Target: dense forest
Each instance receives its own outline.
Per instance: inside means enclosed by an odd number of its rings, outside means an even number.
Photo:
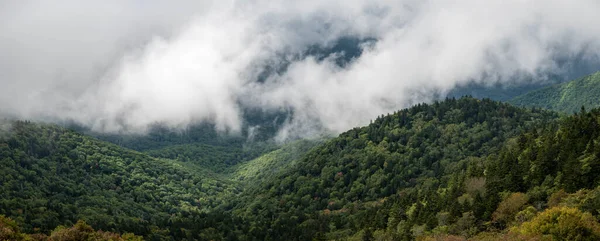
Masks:
[[[142,241],[143,237],[132,234],[133,233],[118,234],[99,230],[97,231],[83,221],[79,221],[71,227],[60,226],[55,229],[48,235],[41,233],[29,234],[23,233],[17,223],[13,220],[0,215],[0,240],[31,241],[58,240],[83,240],[106,241]]]
[[[238,140],[236,149],[228,151],[215,135],[212,143],[185,141],[134,151],[124,147],[123,140],[115,145],[54,125],[22,121],[12,122],[10,131],[0,136],[0,215],[0,239],[61,240],[59,235],[86,235],[101,240],[135,240],[141,237],[148,240],[528,240],[600,240],[600,172],[600,110],[580,109],[576,114],[565,116],[538,108],[526,109],[487,99],[450,98],[430,104],[422,104],[379,117],[367,126],[353,129],[327,140],[291,142],[279,147],[265,141]],[[153,136],[151,141],[183,139],[166,131],[164,136]],[[128,138],[128,143],[143,143]]]
[[[107,231],[126,231],[151,237],[160,237],[168,232],[169,225],[178,219],[186,219],[189,213],[199,213],[218,205],[223,195],[240,192],[237,188],[215,174],[198,166],[191,166],[184,162],[155,158],[108,143],[97,140],[57,126],[18,121],[12,124],[11,133],[0,142],[0,213],[13,218],[26,232],[37,231],[46,233],[61,225],[72,225],[79,220],[84,220],[95,228]]]
[[[452,224],[468,210],[477,209],[479,221],[489,219],[497,203],[496,199],[483,195],[485,180],[484,172],[487,159],[490,154],[499,152],[504,142],[517,134],[554,121],[557,115],[547,111],[521,109],[493,101],[466,98],[458,100],[451,99],[429,105],[423,104],[376,119],[369,126],[348,131],[307,153],[296,166],[252,192],[248,193],[233,210],[234,214],[248,218],[254,240],[278,240],[345,239],[349,238],[368,239],[376,233],[391,239],[411,239],[434,229],[439,225],[436,216],[447,212],[447,224]],[[481,207],[471,207],[475,203],[490,210],[480,211]],[[467,191],[465,182],[474,187]],[[459,228],[451,232],[462,232]]]

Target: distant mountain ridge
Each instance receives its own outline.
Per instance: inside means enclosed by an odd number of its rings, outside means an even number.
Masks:
[[[600,71],[590,75],[567,82],[550,86],[529,92],[509,100],[509,103],[519,106],[538,107],[568,113],[573,113],[578,112],[583,105],[587,109],[600,107]]]

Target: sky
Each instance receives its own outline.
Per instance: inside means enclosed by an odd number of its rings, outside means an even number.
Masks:
[[[242,109],[250,107],[266,111],[289,110],[294,112],[280,132],[281,138],[308,135],[318,129],[337,133],[367,123],[378,116],[431,99],[472,81],[483,84],[517,84],[524,79],[543,81],[549,75],[566,71],[557,61],[579,57],[594,63],[600,63],[600,25],[596,23],[600,2],[595,0],[461,0],[383,0],[377,1],[355,0],[283,0],[207,1],[110,0],[97,2],[34,0],[0,0],[0,115],[31,120],[70,121],[104,132],[146,132],[151,125],[160,123],[176,129],[202,122],[213,122],[218,130],[238,133],[243,123]],[[374,39],[361,45],[363,53],[342,67],[335,63],[335,56],[323,59],[304,55],[313,46],[331,47],[339,38],[347,38]],[[265,69],[282,69],[265,76]]]

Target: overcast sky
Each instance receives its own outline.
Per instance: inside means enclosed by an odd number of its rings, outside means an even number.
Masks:
[[[53,120],[72,120],[100,131],[145,131],[147,126],[156,122],[179,128],[202,121],[214,121],[219,129],[237,131],[241,124],[240,104],[270,110],[284,108],[296,113],[281,134],[306,133],[317,124],[336,133],[363,124],[381,114],[391,112],[417,102],[430,100],[435,93],[443,93],[470,80],[482,83],[514,82],[517,76],[532,76],[541,79],[549,73],[560,73],[556,60],[581,55],[596,62],[600,52],[600,25],[597,20],[600,4],[598,0],[462,0],[421,0],[369,1],[363,0],[199,1],[111,0],[92,3],[73,0],[0,0],[0,114],[21,118]],[[296,58],[311,46],[328,46],[341,37],[374,38],[377,42],[363,46],[363,54],[342,69],[330,59]],[[270,77],[260,85],[256,81],[263,68],[289,64],[287,71]]]

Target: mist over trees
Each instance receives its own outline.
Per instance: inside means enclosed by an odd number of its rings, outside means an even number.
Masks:
[[[430,104],[421,104],[379,117],[367,126],[353,129],[320,144],[297,142],[253,160],[244,160],[244,154],[208,143],[204,146],[192,144],[174,145],[140,153],[91,138],[57,126],[19,121],[13,123],[12,134],[1,141],[3,195],[0,201],[0,211],[12,219],[4,222],[21,228],[13,233],[55,235],[57,225],[84,227],[76,221],[83,220],[97,230],[119,233],[133,233],[149,239],[250,240],[334,240],[347,239],[402,240],[438,238],[513,239],[553,237],[561,239],[594,239],[598,237],[598,186],[600,178],[595,171],[600,165],[600,112],[596,109],[562,117],[556,113],[539,109],[523,109],[487,99],[452,98]],[[553,223],[557,216],[574,221]],[[204,161],[207,155],[218,160]]]

